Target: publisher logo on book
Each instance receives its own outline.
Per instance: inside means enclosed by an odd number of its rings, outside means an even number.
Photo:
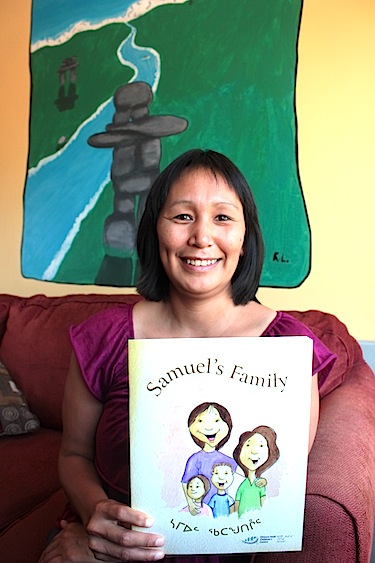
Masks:
[[[258,536],[252,536],[247,538],[241,541],[246,544],[254,544],[258,542]]]

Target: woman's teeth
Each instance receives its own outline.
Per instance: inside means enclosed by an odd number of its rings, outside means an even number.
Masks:
[[[217,259],[209,260],[202,259],[204,260],[196,259],[197,260],[191,259],[187,259],[186,262],[188,265],[197,266],[206,266],[214,264],[216,261],[217,263]]]

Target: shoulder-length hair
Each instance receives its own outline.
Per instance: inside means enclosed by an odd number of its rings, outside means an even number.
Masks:
[[[215,449],[218,450],[229,440],[233,426],[231,416],[228,410],[223,406],[217,403],[204,402],[200,404],[192,410],[188,418],[188,427],[190,428],[195,419],[210,407],[215,408],[218,412],[222,420],[227,424],[228,428],[228,433],[217,445]],[[193,440],[199,447],[204,448],[205,443],[197,438],[193,435],[191,436]]]
[[[231,160],[222,154],[211,150],[192,149],[184,153],[167,166],[156,179],[149,193],[139,227],[137,238],[137,249],[141,270],[137,285],[138,292],[147,299],[153,301],[167,301],[169,293],[169,280],[164,270],[160,257],[157,230],[157,223],[163,206],[171,188],[186,172],[200,169],[209,171],[216,177],[221,177],[237,194],[242,204],[246,229],[244,240],[244,252],[239,261],[231,281],[232,287],[232,298],[235,305],[244,305],[255,298],[259,285],[264,256],[264,245],[259,223],[257,210],[251,190],[244,176]]]
[[[255,434],[260,434],[266,439],[269,451],[268,460],[255,470],[255,474],[257,478],[267,469],[273,465],[279,458],[280,454],[279,449],[276,443],[277,434],[273,429],[267,426],[259,426],[250,431],[245,432],[239,437],[239,442],[233,453],[233,457],[242,470],[243,470],[246,477],[248,476],[248,468],[241,462],[240,457],[241,451],[244,444],[247,440]]]

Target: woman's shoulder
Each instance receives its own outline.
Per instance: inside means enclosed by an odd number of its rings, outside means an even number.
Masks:
[[[99,401],[103,401],[106,393],[111,389],[118,374],[124,372],[127,362],[127,346],[129,338],[133,338],[132,305],[124,304],[98,312],[81,323],[70,327],[70,340],[84,380],[89,389]]]
[[[93,357],[104,363],[115,356],[121,356],[126,352],[128,339],[134,338],[132,315],[133,304],[125,304],[99,311],[82,322],[70,327],[70,339],[78,360],[84,362],[93,363]]]
[[[309,327],[288,313],[282,311],[278,311],[275,317],[262,336],[307,336],[313,340],[313,374],[319,373],[319,388],[328,376],[337,358],[336,354],[333,354],[326,346],[314,333]]]
[[[277,312],[272,309],[254,301],[253,301],[242,307],[245,307],[242,309],[238,309],[238,321],[237,325],[238,329],[236,336],[260,336],[264,335],[270,325],[271,326],[277,316]]]
[[[290,314],[286,312],[282,311],[277,311],[275,316],[266,329],[263,334],[265,336],[308,336],[314,338],[316,338],[312,330],[305,324]]]
[[[144,300],[140,300],[134,305],[134,309],[132,313],[133,317],[134,334],[136,338],[154,338],[160,336],[162,334],[163,324],[161,319],[163,318],[164,304],[163,302],[159,302]]]
[[[132,334],[133,330],[133,310],[134,304],[121,304],[113,307],[106,308],[95,313],[86,319],[79,323],[71,326],[70,332],[73,335],[84,332],[95,333],[101,333],[111,331],[116,332],[121,325],[124,329],[128,329]]]
[[[263,334],[265,336],[300,335],[302,336],[306,335],[310,336],[311,330],[305,325],[300,321],[289,314],[285,312],[281,311],[276,311],[274,317],[265,330]]]

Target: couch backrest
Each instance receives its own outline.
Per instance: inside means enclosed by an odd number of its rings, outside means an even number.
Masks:
[[[356,362],[364,362],[362,351],[358,343],[349,333],[346,326],[334,315],[315,310],[301,311],[287,311],[310,328],[314,333],[331,351],[337,355],[337,359],[327,379],[319,390],[321,399],[337,387],[342,384],[346,376],[350,371]]]
[[[43,426],[61,429],[61,409],[64,385],[71,353],[71,349],[68,333],[69,326],[78,323],[103,309],[140,300],[138,295],[106,295],[90,294],[88,295],[70,295],[62,297],[47,297],[42,294],[27,298],[0,295],[0,357],[26,398],[31,411],[35,413]],[[288,311],[294,316],[306,324],[327,345],[330,350],[338,355],[338,359],[328,379],[321,389],[322,397],[340,385],[355,362],[362,359],[361,349],[355,339],[350,336],[344,324],[332,315],[318,311]]]
[[[43,426],[60,429],[62,424],[61,417],[61,409],[64,385],[71,354],[68,330],[71,325],[78,323],[101,310],[121,304],[133,302],[140,298],[135,295],[96,295],[72,295],[61,297],[48,297],[41,295],[25,298],[0,295],[0,338],[2,337],[0,348],[0,357],[18,386],[25,396],[31,411],[36,414]]]

